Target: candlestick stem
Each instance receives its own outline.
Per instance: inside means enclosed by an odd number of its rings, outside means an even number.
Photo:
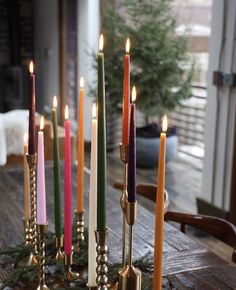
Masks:
[[[39,249],[39,253],[38,257],[39,265],[39,286],[38,284],[37,290],[49,290],[45,283],[45,235],[47,231],[47,224],[45,225],[38,224],[37,227],[38,227],[38,231]]]
[[[62,251],[63,243],[63,236],[59,236],[61,237],[55,237],[56,251],[57,249],[55,260],[59,262],[60,261],[62,261],[63,263],[64,259],[64,255]]]
[[[98,286],[97,289],[100,290],[108,290],[108,279],[107,275],[108,271],[108,265],[107,267],[108,261],[108,248],[107,243],[108,235],[108,231],[107,229],[104,231],[95,231],[95,237],[97,245],[96,249],[97,253],[97,259],[96,257],[97,265],[96,271],[97,273],[97,277],[96,281]]]
[[[65,259],[65,263],[66,269],[65,280],[69,281],[73,281],[78,279],[79,278],[79,274],[74,272],[73,272],[71,267],[73,262],[73,253],[70,255],[66,255],[66,253],[64,257]]]
[[[32,265],[34,265],[38,264],[38,260],[37,256],[38,252],[37,245],[37,233],[36,214],[36,168],[37,158],[37,154],[27,154],[27,161],[29,166],[30,176],[30,190],[31,210],[31,219],[30,226],[31,224],[32,237],[31,241],[33,254],[32,261]]]
[[[123,163],[123,190],[120,199],[120,204],[122,211],[123,215],[122,230],[122,264],[124,268],[126,264],[126,211],[127,195],[128,197],[127,190],[127,185],[128,165],[128,145],[126,145],[120,144],[120,158]]]
[[[76,252],[80,252],[82,247],[82,244],[84,240],[84,210],[81,212],[79,212],[75,211],[76,221],[76,225],[77,239],[76,244],[74,248],[74,249]]]
[[[128,264],[119,275],[118,288],[120,290],[126,289],[133,290],[141,290],[141,277],[142,275],[140,270],[132,265],[132,261],[133,241],[133,227],[136,221],[137,203],[138,202],[127,202],[126,213],[126,219],[127,223],[129,226],[129,251]]]

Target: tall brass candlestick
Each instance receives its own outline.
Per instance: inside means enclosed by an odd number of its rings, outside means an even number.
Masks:
[[[47,224],[39,224],[37,225],[38,231],[39,249],[38,262],[39,260],[39,284],[37,288],[37,290],[49,290],[45,282],[45,235],[47,231]]]
[[[127,195],[128,197],[127,188],[127,183],[128,163],[128,145],[120,144],[120,158],[123,163],[123,190],[120,199],[120,204],[123,214],[122,236],[122,264],[124,268],[126,265],[126,213]]]
[[[141,279],[142,275],[140,270],[132,265],[132,261],[133,239],[133,227],[136,221],[137,206],[137,202],[127,202],[126,213],[126,220],[129,226],[129,249],[128,264],[123,270],[120,274],[118,284],[118,289],[121,290],[125,289],[134,290],[141,290]]]
[[[37,244],[37,233],[36,214],[36,167],[37,159],[37,155],[36,153],[34,154],[28,154],[27,157],[30,173],[30,187],[31,207],[31,222],[32,240],[31,238],[32,244],[32,257],[31,264],[34,265],[38,264],[38,260],[37,253],[38,255]]]

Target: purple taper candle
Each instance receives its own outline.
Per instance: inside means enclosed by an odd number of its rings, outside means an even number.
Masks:
[[[135,202],[136,200],[136,124],[135,109],[136,91],[135,87],[133,87],[132,90],[132,102],[130,106],[130,120],[129,141],[129,147],[128,166],[128,202]]]
[[[35,78],[33,62],[31,61],[29,65],[30,79],[30,91],[29,110],[29,130],[28,149],[28,153],[31,155],[36,153],[35,131]]]

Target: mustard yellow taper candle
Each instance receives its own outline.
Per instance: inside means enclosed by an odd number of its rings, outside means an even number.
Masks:
[[[156,210],[155,233],[154,257],[153,286],[153,290],[162,290],[162,260],[163,250],[164,228],[164,199],[165,177],[165,165],[166,143],[167,119],[166,114],[163,119],[163,125],[162,132],[160,136],[159,158],[158,167],[157,189],[156,204]]]

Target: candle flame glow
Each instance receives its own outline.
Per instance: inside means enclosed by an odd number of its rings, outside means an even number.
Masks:
[[[97,107],[96,102],[93,102],[92,111],[92,118],[95,119],[96,119],[97,111]]]
[[[133,85],[131,97],[133,104],[135,102],[137,93],[136,92],[136,87],[134,86]]]
[[[130,51],[130,40],[131,39],[127,38],[126,43],[126,53],[128,54]]]
[[[23,137],[24,143],[28,143],[28,134],[29,133],[25,132]]]
[[[40,130],[42,131],[44,128],[44,116],[41,116],[40,123]]]
[[[101,34],[99,40],[99,51],[102,52],[104,44],[104,39],[103,34]]]
[[[56,108],[57,108],[57,97],[55,95],[53,98],[53,107]]]
[[[168,116],[164,115],[162,123],[162,131],[165,132],[167,131],[168,125],[167,117]]]
[[[69,112],[68,105],[66,105],[65,108],[65,120],[68,120],[69,118]]]
[[[29,66],[29,71],[32,75],[34,72],[34,66],[33,61],[30,61]]]
[[[80,88],[84,88],[84,78],[82,76],[80,79]]]

